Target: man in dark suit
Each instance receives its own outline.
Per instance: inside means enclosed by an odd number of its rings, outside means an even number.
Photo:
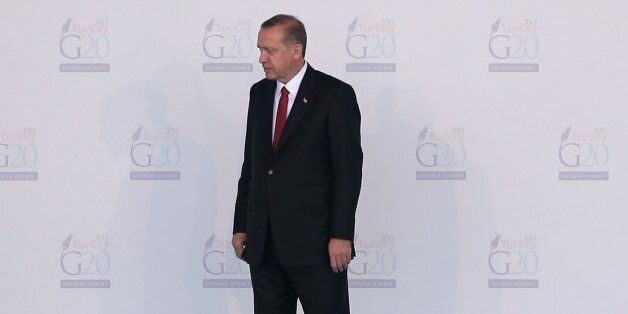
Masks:
[[[303,24],[292,15],[276,15],[262,24],[258,36],[259,60],[267,77],[253,85],[250,91],[243,163],[239,180],[235,209],[232,244],[238,256],[250,265],[255,307],[255,313],[295,313],[297,297],[306,313],[349,313],[347,266],[355,254],[353,242],[356,210],[361,184],[363,155],[360,142],[360,113],[355,93],[351,86],[337,79],[314,69],[305,62],[306,34]]]

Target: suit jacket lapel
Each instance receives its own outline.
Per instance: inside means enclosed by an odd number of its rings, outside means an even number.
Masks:
[[[313,78],[314,74],[314,70],[308,63],[306,71],[291,109],[290,110],[287,120],[279,140],[275,154],[279,153],[294,131],[302,119],[314,103],[313,93],[316,81]],[[271,106],[272,107],[274,103],[274,97]],[[272,115],[272,108],[271,110],[271,117]],[[272,123],[271,128],[272,130]]]

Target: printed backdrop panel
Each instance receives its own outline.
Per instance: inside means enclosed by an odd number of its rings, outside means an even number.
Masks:
[[[259,25],[277,12],[299,16],[308,30],[307,61],[314,67],[348,82],[356,91],[362,115],[363,185],[357,212],[356,258],[349,267],[351,305],[353,313],[516,314],[625,313],[628,251],[624,249],[628,174],[628,138],[625,52],[628,2],[610,0],[586,3],[559,1],[460,2],[452,1],[319,1],[315,2],[257,1],[25,1],[9,3],[0,13],[0,32],[4,41],[0,55],[0,251],[0,313],[91,313],[122,314],[253,313],[253,298],[248,265],[236,258],[230,243],[234,203],[242,158],[249,86],[263,77],[256,42]]]

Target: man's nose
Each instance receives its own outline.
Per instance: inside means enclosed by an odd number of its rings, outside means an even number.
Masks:
[[[260,55],[259,59],[259,63],[265,64],[268,60],[268,58],[265,53],[261,52]]]

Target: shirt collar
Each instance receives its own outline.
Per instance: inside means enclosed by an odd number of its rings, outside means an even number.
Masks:
[[[285,86],[287,90],[288,90],[290,94],[295,95],[297,94],[299,87],[304,76],[307,68],[308,63],[304,60],[304,64],[299,72],[289,81],[285,84],[279,81],[277,81],[277,90],[280,90],[279,91]]]

